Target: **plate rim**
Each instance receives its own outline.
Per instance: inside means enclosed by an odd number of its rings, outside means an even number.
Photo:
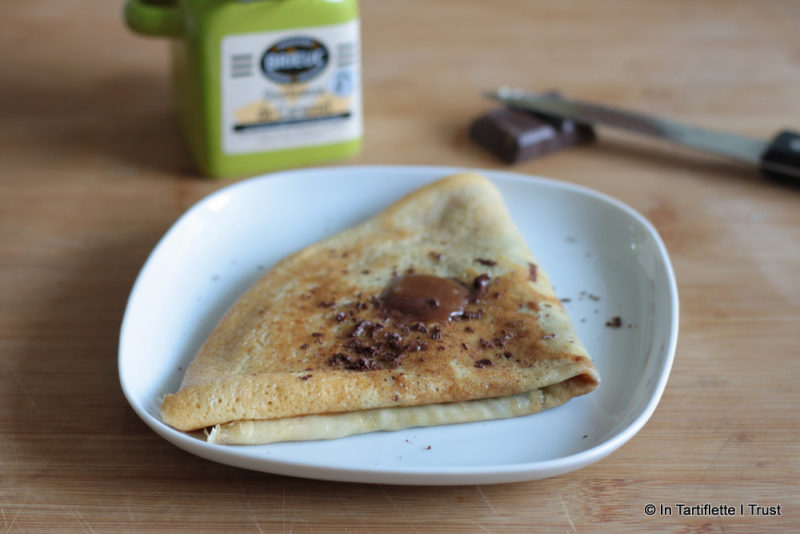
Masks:
[[[157,242],[138,272],[127,300],[120,328],[117,360],[119,381],[127,402],[143,422],[158,435],[187,452],[211,461],[246,469],[275,474],[332,481],[424,485],[455,485],[515,482],[552,477],[585,467],[608,456],[634,437],[652,417],[664,393],[673,365],[679,334],[679,296],[677,283],[671,259],[661,236],[651,222],[629,205],[610,195],[587,186],[542,176],[510,171],[467,167],[427,165],[346,165],[295,169],[263,174],[225,185],[199,199],[175,220]],[[496,465],[416,466],[399,467],[389,466],[363,468],[337,467],[318,462],[299,462],[281,459],[255,458],[248,454],[232,453],[243,449],[207,443],[176,430],[154,417],[130,391],[123,372],[123,348],[134,298],[150,265],[173,233],[191,216],[221,196],[257,183],[307,174],[315,175],[336,174],[349,171],[368,172],[402,171],[422,175],[443,176],[460,172],[478,172],[495,182],[504,180],[534,184],[571,192],[598,200],[622,212],[642,226],[656,246],[669,294],[669,327],[664,359],[651,395],[643,410],[626,426],[609,438],[589,448],[557,458],[528,462]]]

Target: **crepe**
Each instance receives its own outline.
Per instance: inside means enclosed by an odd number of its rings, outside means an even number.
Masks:
[[[163,398],[162,420],[181,431],[210,429],[209,442],[234,444],[335,438],[358,433],[527,415],[562,404],[574,397],[588,393],[599,385],[599,374],[542,267],[513,223],[497,188],[487,179],[472,172],[447,177],[413,192],[369,220],[285,258],[264,275],[225,314],[188,367],[178,393]]]

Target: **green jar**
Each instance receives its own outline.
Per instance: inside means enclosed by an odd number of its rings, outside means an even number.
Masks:
[[[127,26],[138,33],[171,38],[174,99],[181,126],[197,166],[205,174],[218,177],[244,176],[277,169],[314,164],[355,155],[360,149],[363,132],[360,57],[360,37],[357,0],[129,0],[124,9]]]

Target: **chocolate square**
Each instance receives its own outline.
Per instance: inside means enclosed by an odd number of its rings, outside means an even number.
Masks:
[[[486,148],[505,163],[513,164],[543,156],[568,147],[593,141],[596,136],[593,128],[567,119],[556,118],[522,110],[505,107],[489,111],[476,119],[470,126],[469,135],[477,143]]]

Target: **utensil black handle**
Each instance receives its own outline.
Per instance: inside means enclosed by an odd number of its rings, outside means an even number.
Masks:
[[[759,163],[759,170],[766,176],[773,179],[794,184],[800,186],[800,133],[786,130],[780,132],[767,147]]]

